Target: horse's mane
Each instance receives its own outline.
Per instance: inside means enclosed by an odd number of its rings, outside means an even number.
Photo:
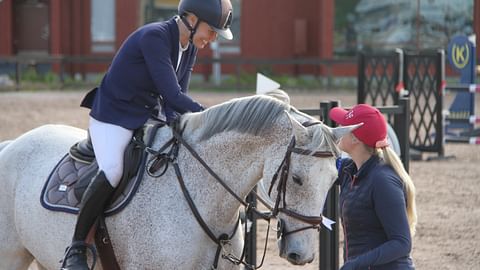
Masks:
[[[183,117],[182,122],[187,121],[189,126],[190,124],[192,129],[201,128],[203,131],[200,136],[201,140],[207,139],[221,132],[230,131],[234,130],[243,133],[258,135],[266,128],[271,126],[278,117],[285,111],[289,111],[289,105],[271,97],[260,95],[246,97],[233,99],[210,108],[201,113],[195,114],[188,114]]]
[[[287,93],[281,90],[275,95],[257,95],[246,97],[233,99],[210,108],[201,113],[186,114],[182,118],[183,123],[188,122],[189,130],[194,130],[201,128],[200,140],[205,140],[221,132],[234,130],[238,132],[259,135],[265,128],[270,127],[279,116],[286,111],[306,118],[310,120],[316,120],[311,116],[303,113],[288,104],[289,98]],[[312,140],[311,144],[307,146],[310,149],[323,149],[325,146],[333,152],[335,156],[340,156],[340,151],[335,142],[333,135],[327,126],[322,123],[320,129],[309,129]],[[278,96],[282,97],[279,100]]]

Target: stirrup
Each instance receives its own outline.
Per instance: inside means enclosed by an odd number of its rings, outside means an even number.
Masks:
[[[92,266],[90,269],[90,270],[94,270],[95,264],[96,266],[97,254],[96,248],[93,244],[89,244],[84,241],[73,241],[70,246],[66,248],[65,254],[63,258],[60,262],[62,263],[60,270],[64,270],[66,260],[68,257],[70,253],[70,252],[73,248],[86,247],[92,254],[92,260],[93,258]]]

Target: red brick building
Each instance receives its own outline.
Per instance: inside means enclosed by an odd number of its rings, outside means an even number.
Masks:
[[[139,1],[125,0],[103,0],[97,1],[81,0],[2,0],[0,6],[0,55],[34,55],[39,56],[48,55],[53,56],[57,55],[74,56],[111,56],[128,35],[132,31],[140,24],[139,15]],[[92,4],[100,2],[114,4],[103,22],[95,22],[92,16]],[[105,69],[104,65],[91,65],[83,64],[72,67],[74,72],[101,71]],[[95,27],[104,28],[104,35],[95,35]],[[103,9],[109,9],[108,5],[104,5]],[[98,19],[102,14],[96,14]]]
[[[0,0],[0,56],[28,55],[65,56],[80,56],[93,59],[111,57],[128,35],[139,26],[151,20],[168,17],[175,13],[178,0]],[[232,0],[235,9],[234,13],[237,18],[235,35],[239,38],[232,43],[220,42],[220,55],[232,55],[246,59],[273,59],[315,58],[322,60],[334,59],[333,52],[335,0],[304,0],[300,1],[282,0]],[[103,72],[108,65],[108,60],[103,63],[75,63],[67,67],[70,72],[75,73]],[[326,73],[324,69],[315,69],[311,66],[280,65],[276,69],[289,73],[302,72]],[[338,63],[331,66],[333,75],[354,75],[356,63],[352,61],[345,64]],[[480,44],[480,4],[475,0],[474,17],[474,27],[477,34],[477,44]],[[196,72],[211,73],[211,64],[201,64],[196,67]],[[226,64],[222,66],[222,72],[232,72],[235,68]],[[200,57],[213,55],[211,50],[201,51]],[[480,58],[480,50],[477,50],[477,58]]]

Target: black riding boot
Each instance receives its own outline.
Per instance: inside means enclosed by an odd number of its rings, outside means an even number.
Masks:
[[[86,249],[87,247],[92,248],[85,241],[92,226],[95,222],[97,218],[103,211],[107,202],[110,198],[114,190],[108,181],[103,171],[100,171],[93,179],[85,191],[81,201],[80,208],[74,233],[72,243],[68,248],[65,254],[61,268],[61,270],[89,270],[87,262]],[[95,252],[93,248],[91,252]]]

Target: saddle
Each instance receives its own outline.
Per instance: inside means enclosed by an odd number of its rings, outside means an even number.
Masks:
[[[71,147],[69,152],[61,159],[50,174],[43,188],[41,195],[41,202],[43,207],[50,210],[77,214],[83,194],[93,177],[98,172],[98,165],[96,161],[90,137],[89,135],[85,140],[78,142]],[[135,131],[132,140],[127,147],[124,154],[124,170],[122,178],[104,212],[105,216],[109,216],[119,212],[128,204],[133,196],[136,192],[141,181],[146,161],[147,154],[143,148],[151,146],[157,130],[165,124],[161,123],[148,124]]]

